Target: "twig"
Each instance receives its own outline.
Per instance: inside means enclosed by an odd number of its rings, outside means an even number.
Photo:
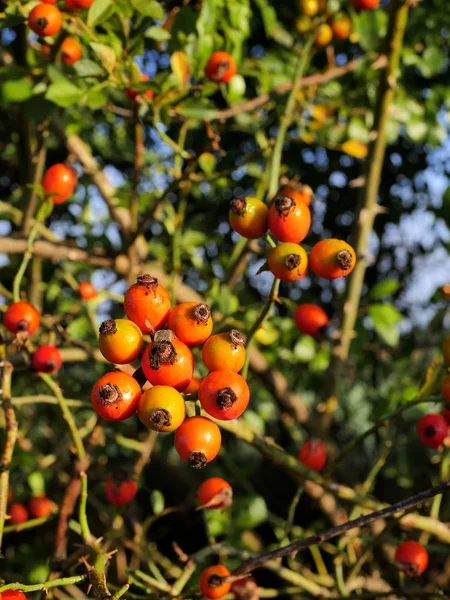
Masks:
[[[292,88],[286,104],[285,112],[280,123],[272,156],[270,171],[268,198],[270,200],[276,195],[279,185],[279,177],[283,147],[287,132],[292,122],[296,101],[297,93],[301,86],[301,79],[307,67],[311,49],[315,39],[315,33],[310,35],[308,40],[302,50],[302,54],[299,58],[294,77]]]
[[[88,495],[87,486],[87,477],[86,473],[82,472],[80,473],[81,485],[81,493],[79,505],[79,520],[83,539],[86,544],[92,546],[95,540],[90,531],[87,518],[86,511],[87,499]]]
[[[64,418],[68,425],[77,453],[78,459],[81,460],[85,459],[86,455],[82,439],[70,410],[66,403],[65,399],[58,384],[47,374],[39,373],[39,376],[52,391],[57,400]]]
[[[31,592],[45,590],[52,588],[76,584],[84,581],[88,578],[88,574],[82,574],[64,578],[57,579],[38,584],[27,585],[18,583],[14,583],[5,585],[0,588],[0,593],[7,590],[19,590],[23,592]]]
[[[265,562],[296,553],[300,550],[308,547],[314,544],[318,544],[338,536],[353,528],[366,526],[378,519],[396,515],[398,513],[406,511],[419,505],[431,498],[450,490],[450,480],[438,486],[428,489],[409,498],[398,502],[379,510],[350,521],[341,525],[327,530],[309,537],[305,539],[297,540],[290,544],[273,551],[248,560],[242,565],[233,571],[232,575],[242,575],[264,564]]]
[[[29,190],[26,208],[24,212],[22,227],[22,233],[26,238],[29,234],[32,226],[33,219],[36,209],[38,197],[35,186],[41,183],[46,159],[46,148],[44,140],[44,136],[41,132],[39,135],[39,149],[34,159],[35,165],[33,178],[32,182],[33,186]]]
[[[354,269],[350,276],[342,304],[341,323],[341,334],[339,343],[336,347],[334,354],[336,361],[345,361],[348,356],[355,323],[358,313],[362,288],[367,264],[367,254],[369,246],[369,240],[376,215],[379,211],[377,200],[386,147],[386,128],[390,117],[389,108],[392,102],[397,80],[400,57],[407,20],[408,12],[408,3],[404,0],[394,0],[391,4],[391,12],[388,29],[385,40],[387,55],[387,68],[381,74],[371,137],[372,141],[369,148],[365,171],[365,186],[362,190],[358,215],[353,236],[353,243],[358,260]]]
[[[9,533],[13,533],[18,532],[37,527],[46,523],[54,519],[54,515],[49,516],[51,517],[46,517],[31,519],[22,523],[15,524],[13,525],[9,525],[5,526],[3,531],[5,535]]]
[[[21,406],[31,404],[41,404],[41,403],[57,405],[59,403],[57,398],[53,396],[43,394],[39,394],[34,396],[19,396],[12,399],[12,404],[15,406]],[[78,407],[88,407],[89,404],[80,400],[70,399],[65,399],[67,406]]]
[[[14,302],[18,302],[20,299],[20,286],[29,262],[33,256],[33,244],[36,237],[38,233],[37,224],[35,223],[32,228],[29,234],[24,255],[20,266],[17,272],[13,282],[13,294]]]
[[[250,111],[264,105],[269,101],[272,95],[278,95],[283,94],[292,89],[292,82],[288,82],[280,85],[269,93],[263,94],[253,99],[234,106],[228,109],[214,112],[211,120],[215,119],[224,120],[231,118],[241,113]],[[333,68],[326,71],[301,78],[300,83],[300,87],[304,87],[324,84],[334,79],[336,79],[356,70],[364,63],[367,57],[365,56],[351,61],[345,65]],[[374,64],[373,68],[383,68],[386,64],[386,56],[379,56]]]
[[[0,462],[0,555],[7,505],[7,499],[8,495],[10,466],[17,437],[18,426],[11,400],[11,383],[13,368],[12,364],[4,359],[4,356],[0,365],[1,373],[1,390],[2,406],[4,410],[6,423],[6,438]],[[4,352],[3,344],[2,348]]]

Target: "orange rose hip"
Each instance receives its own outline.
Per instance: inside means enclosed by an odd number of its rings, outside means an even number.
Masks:
[[[175,306],[171,311],[167,323],[167,328],[171,330],[175,333],[176,337],[188,346],[194,346],[203,343],[211,334],[213,326],[210,308],[205,304],[194,302],[186,302]]]
[[[218,334],[211,336],[205,343],[202,350],[202,359],[206,367],[211,371],[226,371],[239,372],[242,368],[246,360],[245,339],[243,334],[236,330],[231,330],[230,332]]]
[[[164,326],[168,318],[170,311],[170,298],[168,293],[163,286],[159,284],[157,279],[147,274],[137,277],[137,282],[128,288],[124,300],[124,309],[127,316],[130,320],[137,324],[143,333],[153,333]]]
[[[318,276],[330,280],[348,276],[353,269],[356,263],[356,255],[354,249],[344,241],[332,238],[323,240],[317,243],[312,249],[309,257],[311,270]]]

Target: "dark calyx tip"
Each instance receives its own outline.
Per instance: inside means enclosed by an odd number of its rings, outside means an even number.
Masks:
[[[196,469],[200,469],[204,467],[205,467],[208,462],[206,457],[204,453],[195,451],[193,451],[189,456],[187,462],[189,466]]]
[[[29,322],[26,320],[19,320],[17,324],[17,331],[20,332],[25,332],[29,330]]]
[[[144,274],[144,275],[137,277],[137,284],[141,285],[147,288],[147,289],[156,288],[158,285],[158,279],[149,275],[150,274]]]
[[[224,577],[222,577],[216,574],[212,574],[208,579],[208,586],[211,588],[216,588],[222,585],[224,581]]]
[[[229,332],[229,336],[232,343],[236,346],[244,346],[246,341],[245,337],[242,333],[237,330],[234,329]]]
[[[107,320],[106,320],[100,325],[99,332],[102,335],[108,335],[117,333],[117,329],[116,325],[115,320],[111,319]]]
[[[420,573],[420,569],[418,564],[414,562],[397,562],[396,564],[398,568],[404,572],[407,576],[412,577],[417,577]]]
[[[299,266],[301,262],[301,258],[300,255],[296,254],[288,254],[285,259],[284,264],[289,271],[293,270]]]
[[[285,218],[296,206],[296,204],[292,197],[286,196],[279,196],[275,201],[275,207],[279,216]]]
[[[347,250],[342,250],[337,253],[336,258],[338,264],[341,269],[345,271],[351,268],[353,260],[352,257],[351,253]]]
[[[432,425],[428,425],[424,430],[424,435],[428,438],[434,438],[436,434],[436,428]]]
[[[230,209],[233,213],[234,214],[238,216],[242,216],[245,215],[246,211],[246,207],[247,207],[245,198],[241,197],[240,198],[236,198],[231,201],[230,204]]]
[[[104,405],[108,405],[113,404],[118,401],[122,399],[122,395],[119,388],[115,384],[107,383],[99,388],[98,395],[100,399]]]
[[[40,17],[36,22],[39,29],[45,30],[48,24],[48,22],[47,18],[43,17]]]
[[[159,370],[160,366],[164,364],[169,364],[173,365],[176,361],[177,355],[176,351],[173,345],[170,341],[162,340],[164,341],[160,341],[154,342],[151,348],[150,353],[150,367],[155,370]]]
[[[216,402],[218,407],[222,410],[230,409],[236,401],[237,397],[234,391],[229,387],[220,389],[217,393],[217,398]]]
[[[54,360],[47,360],[44,366],[44,370],[47,372],[51,372],[55,369],[56,365],[56,361]]]
[[[211,311],[209,307],[205,304],[199,304],[193,308],[193,316],[197,323],[198,324],[206,324],[211,316]]]
[[[161,408],[157,408],[152,414],[149,420],[154,424],[157,429],[161,429],[164,427],[170,427],[171,423],[171,417],[170,413],[166,410]]]

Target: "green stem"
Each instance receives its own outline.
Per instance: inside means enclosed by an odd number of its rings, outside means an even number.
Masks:
[[[46,523],[51,520],[54,519],[54,515],[48,517],[44,517],[32,519],[18,524],[5,526],[3,532],[5,534],[18,532],[34,528]]]
[[[298,61],[293,80],[293,86],[288,98],[286,105],[285,114],[281,120],[272,156],[270,168],[270,180],[268,192],[268,200],[272,199],[276,195],[279,185],[279,178],[282,156],[283,147],[287,132],[292,122],[296,103],[296,97],[301,84],[301,79],[307,67],[309,61],[311,49],[315,38],[315,33],[310,36],[303,49],[303,51]]]
[[[0,593],[7,590],[19,590],[23,592],[31,592],[45,590],[52,588],[76,584],[84,581],[88,578],[88,574],[82,574],[53,580],[38,584],[27,585],[18,583],[14,583],[5,585],[0,587]]]
[[[31,228],[27,243],[27,247],[20,266],[18,270],[14,279],[13,286],[13,294],[14,302],[20,302],[20,289],[21,283],[25,273],[27,267],[33,255],[33,244],[36,238],[38,232],[37,221]]]
[[[365,184],[361,194],[358,216],[353,236],[354,246],[358,260],[350,276],[342,304],[341,336],[339,345],[335,349],[336,364],[347,359],[353,334],[354,327],[358,312],[367,263],[370,236],[376,215],[380,210],[377,202],[386,146],[386,131],[390,118],[390,107],[392,103],[396,86],[404,34],[406,28],[409,6],[407,0],[392,0],[391,5],[391,11],[388,29],[385,40],[388,62],[386,69],[381,73],[371,136],[372,141],[369,148],[365,171]]]
[[[79,506],[79,522],[80,524],[82,537],[85,543],[92,546],[94,539],[89,528],[86,511],[87,505],[88,490],[87,483],[87,476],[85,472],[80,473],[81,485],[81,492]]]
[[[443,452],[441,464],[440,475],[440,481],[443,482],[449,480],[450,470],[450,450],[447,446]],[[430,517],[438,519],[440,511],[443,495],[441,494],[433,498],[433,500],[430,511]],[[423,545],[427,545],[430,538],[430,534],[424,531],[419,538],[419,542]]]
[[[170,584],[165,584],[153,578],[140,570],[137,569],[132,571],[133,575],[140,578],[144,582],[154,588],[163,592],[170,593]]]
[[[273,305],[278,298],[278,294],[280,283],[280,279],[274,278],[271,290],[269,296],[264,304],[259,316],[248,332],[246,344],[246,358],[244,366],[242,370],[242,377],[247,378],[249,366],[251,348],[253,340],[255,334],[269,315]]]
[[[57,400],[64,418],[68,425],[71,434],[72,440],[75,446],[79,460],[83,460],[86,455],[82,439],[77,427],[74,419],[58,384],[47,374],[39,373],[39,376],[52,391]]]
[[[129,583],[125,583],[115,594],[112,595],[111,600],[119,600],[128,590],[130,586],[130,584]]]
[[[304,484],[302,483],[297,489],[288,511],[288,515],[286,523],[285,532],[285,536],[289,541],[292,528],[294,523],[296,510],[304,490]]]
[[[185,568],[182,575],[175,581],[172,587],[171,592],[172,596],[179,596],[182,591],[189,580],[195,571],[196,567],[195,561],[190,563],[192,564],[188,564]]]

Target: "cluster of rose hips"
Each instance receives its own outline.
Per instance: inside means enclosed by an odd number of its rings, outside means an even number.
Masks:
[[[130,418],[136,411],[144,426],[159,432],[175,432],[175,447],[182,459],[195,468],[203,467],[218,454],[221,443],[220,429],[210,418],[198,415],[186,418],[186,404],[182,393],[197,391],[200,405],[208,415],[219,420],[230,420],[238,417],[246,410],[250,397],[249,388],[244,378],[237,373],[243,368],[246,356],[244,336],[236,330],[211,336],[213,325],[210,308],[206,305],[196,302],[186,302],[171,308],[169,293],[153,276],[143,274],[127,291],[124,298],[124,309],[127,319],[111,319],[102,323],[99,330],[99,350],[106,359],[116,365],[130,364],[140,356],[141,369],[133,376],[120,371],[113,371],[104,375],[94,385],[91,396],[93,408],[101,418],[111,421],[119,421]],[[210,373],[199,383],[194,377],[194,359],[190,348],[202,344],[202,361]],[[145,334],[151,336],[151,341],[141,354]],[[145,388],[148,381],[152,388],[142,391],[141,382]]]
[[[17,502],[13,502],[13,494],[12,490],[9,490],[8,497],[8,507],[7,511],[8,517],[8,524],[17,525],[26,522],[30,516],[34,518],[47,518],[53,513],[53,506],[51,500],[44,495],[34,496],[30,499],[27,506]]]

